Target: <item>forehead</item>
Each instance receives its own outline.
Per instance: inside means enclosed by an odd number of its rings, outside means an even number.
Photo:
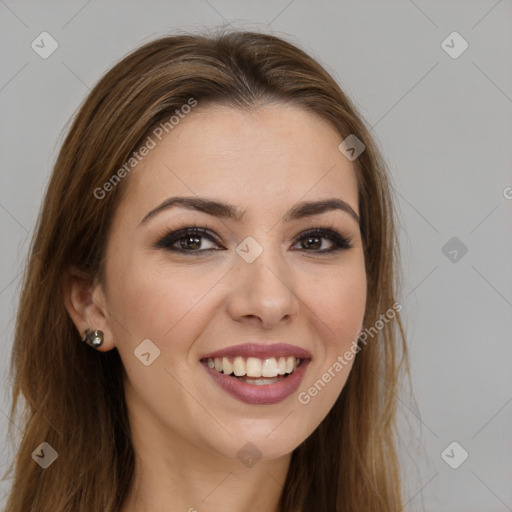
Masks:
[[[247,110],[217,105],[201,108],[200,104],[193,112],[183,117],[161,141],[155,138],[156,145],[137,167],[130,174],[121,207],[125,209],[139,209],[138,216],[172,195],[203,195],[225,200],[262,213],[263,209],[277,210],[288,201],[309,200],[335,196],[340,197],[350,203],[357,213],[357,183],[354,165],[337,150],[342,138],[330,123],[319,116],[295,106],[280,104],[273,104]]]

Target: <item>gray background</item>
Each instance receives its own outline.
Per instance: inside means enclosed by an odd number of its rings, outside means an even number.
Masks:
[[[8,424],[8,399],[7,372],[22,265],[44,190],[68,120],[99,77],[128,51],[158,36],[184,30],[196,31],[228,22],[238,28],[272,31],[277,35],[288,36],[323,63],[358,106],[377,139],[392,173],[399,215],[403,266],[403,288],[401,294],[409,339],[416,405],[404,396],[400,403],[401,455],[406,476],[407,510],[502,512],[512,509],[512,376],[511,372],[512,282],[512,199],[511,151],[512,131],[512,1],[506,1],[324,1],[287,0],[260,2],[213,0],[135,2],[131,1],[26,1],[0,0],[0,42],[1,164],[0,213],[2,248],[0,256],[1,364],[0,434],[3,440]],[[31,49],[31,42],[45,30],[57,40],[60,47],[46,60]],[[458,469],[451,469],[440,455],[452,441],[457,441],[470,455]],[[467,50],[454,60],[440,45],[455,30],[470,44]],[[13,451],[2,442],[1,471]],[[458,447],[448,455],[456,462],[462,452]],[[441,250],[452,237],[457,237],[456,246]],[[9,481],[0,485],[0,502],[7,489]],[[447,41],[457,51],[460,43]],[[462,256],[462,243],[469,251]]]

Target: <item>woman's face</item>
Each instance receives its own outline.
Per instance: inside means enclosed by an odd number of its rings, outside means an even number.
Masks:
[[[361,329],[366,301],[366,279],[363,250],[358,221],[358,193],[354,167],[337,148],[343,138],[326,121],[297,107],[274,105],[246,111],[221,106],[199,107],[179,122],[128,176],[124,193],[114,217],[107,246],[105,282],[94,292],[106,311],[106,342],[101,350],[117,347],[126,370],[125,389],[133,436],[143,443],[156,438],[160,446],[192,448],[227,457],[273,459],[289,453],[310,435],[330,410],[346,382],[353,361],[339,358],[351,349]],[[321,201],[338,201],[342,208],[322,208]],[[173,236],[174,231],[197,227],[199,232]],[[168,203],[170,198],[187,199],[189,207],[183,202]],[[317,227],[325,230],[319,233],[307,233]],[[206,207],[192,206],[201,200]]]

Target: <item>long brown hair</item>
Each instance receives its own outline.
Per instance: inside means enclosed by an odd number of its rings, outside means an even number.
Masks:
[[[89,275],[102,277],[103,262],[110,221],[124,185],[121,181],[99,201],[93,194],[120,169],[156,126],[193,98],[201,105],[217,102],[247,109],[266,102],[289,102],[327,119],[343,138],[354,133],[366,147],[356,161],[361,229],[367,275],[367,306],[363,325],[371,328],[396,301],[398,252],[392,198],[384,164],[369,133],[353,105],[327,71],[313,58],[282,38],[254,32],[221,32],[213,36],[188,34],[159,38],[130,53],[104,75],[81,106],[62,146],[49,183],[32,242],[19,304],[11,362],[13,384],[10,435],[18,453],[8,472],[14,477],[5,512],[66,512],[119,511],[133,480],[134,456],[122,383],[124,369],[117,350],[98,352],[84,346],[65,308],[62,293],[66,270],[75,267]],[[373,339],[362,345],[342,393],[322,423],[293,453],[281,500],[282,511],[350,511],[395,512],[402,507],[400,473],[397,453],[395,418],[400,377],[408,368],[404,331],[398,310],[392,322],[386,322]],[[58,460],[43,470],[30,455],[44,441],[58,451]]]

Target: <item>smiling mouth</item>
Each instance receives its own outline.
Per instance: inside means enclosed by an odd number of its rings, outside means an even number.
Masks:
[[[275,383],[284,379],[293,373],[301,364],[303,360],[294,356],[278,357],[271,357],[262,359],[253,357],[239,357],[205,358],[207,359],[200,360],[210,368],[222,374],[229,376],[245,383],[256,385],[266,385]]]

